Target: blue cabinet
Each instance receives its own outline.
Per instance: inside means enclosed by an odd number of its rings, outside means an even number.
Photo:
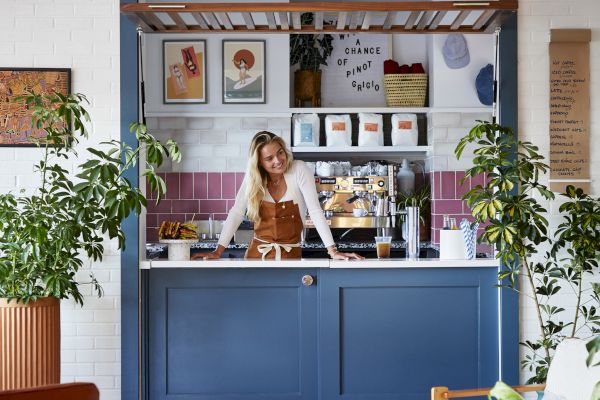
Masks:
[[[149,272],[149,399],[156,399],[298,399],[313,400],[317,398],[317,286],[302,286],[302,275],[311,274],[317,279],[317,270],[231,269],[191,269],[156,269]]]
[[[294,269],[231,268],[223,269],[184,268],[180,269],[153,269],[149,271],[148,330],[148,393],[150,399],[209,399],[230,400],[239,399],[405,400],[428,399],[430,386],[449,386],[454,389],[491,386],[499,377],[498,293],[495,268],[316,269]],[[315,278],[315,285],[304,286],[301,279],[305,274]]]
[[[320,389],[321,399],[334,400],[372,399],[383,400],[390,399],[419,400],[428,399],[431,386],[448,386],[454,389],[492,386],[498,378],[498,337],[496,271],[492,268],[411,268],[401,269],[322,270],[320,284]]]

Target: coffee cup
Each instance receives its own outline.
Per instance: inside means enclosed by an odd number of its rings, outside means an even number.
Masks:
[[[392,237],[390,236],[377,236],[375,238],[377,254],[377,257],[381,259],[382,258],[390,258],[391,242]]]
[[[352,211],[354,217],[363,217],[367,215],[369,211],[363,208],[354,208]]]

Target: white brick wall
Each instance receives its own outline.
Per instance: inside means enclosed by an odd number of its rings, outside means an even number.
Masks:
[[[0,53],[3,67],[68,67],[72,69],[72,91],[86,94],[91,103],[90,110],[95,124],[90,128],[91,139],[84,145],[93,145],[99,142],[119,137],[119,0],[2,0],[2,14],[0,18]],[[83,285],[84,307],[77,306],[70,300],[63,300],[61,304],[62,354],[62,382],[87,381],[94,382],[100,389],[102,400],[120,399],[120,259],[113,246],[107,246],[107,257],[105,263],[97,263],[90,267],[104,287],[106,295],[100,299],[91,295],[90,286]],[[39,178],[32,173],[32,164],[39,159],[40,152],[36,149],[0,148],[0,192],[4,193],[22,187],[31,192],[39,182]],[[88,281],[89,266],[81,275],[81,281]]]
[[[600,21],[597,17],[600,13],[600,3],[596,0],[546,0],[542,1],[520,0],[518,16],[519,36],[518,50],[519,94],[519,130],[521,139],[529,140],[538,145],[545,156],[549,157],[549,114],[548,95],[549,91],[548,50],[550,29],[567,28],[592,28],[592,41],[590,45],[590,60],[591,76],[590,83],[591,145],[590,149],[591,161],[592,194],[600,196],[600,160],[592,155],[600,152],[600,132],[598,128],[600,121]],[[522,339],[539,333],[534,307],[528,297],[521,296],[520,328]],[[548,205],[551,225],[558,222],[558,200]],[[566,297],[562,299],[566,308],[572,310],[573,306]],[[525,373],[521,373],[523,381],[528,377]]]

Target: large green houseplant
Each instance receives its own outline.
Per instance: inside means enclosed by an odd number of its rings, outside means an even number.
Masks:
[[[511,129],[494,123],[480,122],[458,144],[455,155],[460,158],[468,144],[475,145],[473,166],[466,171],[465,179],[482,174],[487,178],[484,184],[473,187],[464,197],[477,221],[487,225],[479,241],[493,245],[505,268],[498,274],[504,285],[531,298],[535,306],[540,333],[537,339],[525,340],[521,343],[527,350],[521,365],[534,373],[527,383],[544,383],[556,347],[566,336],[575,336],[584,326],[595,334],[600,333],[600,286],[594,285],[588,290],[583,289],[583,278],[597,270],[600,251],[600,201],[571,186],[567,187],[564,201],[559,210],[563,215],[563,221],[556,230],[549,231],[545,209],[539,200],[554,200],[554,194],[540,182],[541,176],[549,170],[536,146],[528,142],[517,141]],[[558,295],[564,296],[568,290],[575,300],[575,311],[564,320],[565,309],[555,302]],[[528,288],[524,291],[517,285],[521,276]],[[539,255],[545,241],[549,250]],[[583,295],[587,296],[586,301],[582,301]]]
[[[125,247],[124,234],[120,225],[133,211],[139,213],[146,204],[146,197],[123,175],[127,170],[136,166],[142,149],[146,148],[145,173],[151,189],[156,191],[159,199],[166,189],[165,182],[154,172],[166,156],[179,161],[180,155],[176,142],[169,141],[164,145],[147,132],[144,125],[132,124],[131,129],[139,142],[139,147],[133,148],[117,140],[101,143],[105,148],[88,148],[85,162],[77,166],[75,178],[61,163],[77,156],[76,145],[80,138],[88,138],[86,127],[89,117],[84,105],[88,100],[81,94],[62,95],[56,94],[42,96],[31,94],[22,99],[33,112],[32,120],[35,127],[43,129],[47,134],[43,142],[42,158],[34,167],[40,178],[40,187],[31,195],[0,194],[0,297],[26,302],[49,296],[61,299],[70,297],[82,305],[83,299],[75,275],[87,259],[94,261],[102,259],[105,238],[117,238],[119,250]],[[96,291],[100,293],[101,287],[92,279]]]
[[[37,143],[42,149],[41,160],[33,166],[40,178],[39,187],[30,193],[0,193],[0,311],[1,347],[0,361],[4,367],[0,390],[56,383],[60,381],[60,299],[72,298],[77,303],[84,304],[80,284],[90,283],[99,296],[103,293],[101,287],[92,274],[88,282],[82,282],[78,272],[85,263],[102,259],[106,239],[117,239],[117,248],[124,249],[126,239],[120,224],[133,212],[139,213],[146,204],[146,197],[124,174],[138,165],[141,152],[145,149],[146,157],[142,164],[150,187],[160,197],[166,190],[165,182],[154,172],[166,156],[178,162],[180,155],[176,142],[168,141],[165,146],[148,133],[144,125],[132,124],[131,129],[140,144],[135,148],[116,140],[101,143],[98,147],[88,148],[84,160],[71,171],[67,167],[77,156],[77,142],[88,137],[86,126],[90,118],[84,106],[87,102],[85,96],[78,94],[65,95],[57,94],[44,95],[28,94],[20,99],[32,112],[33,127],[44,130],[48,135]]]
[[[304,34],[291,34],[289,39],[290,47],[290,66],[298,65],[300,69],[295,72],[294,81],[294,94],[296,106],[302,106],[304,101],[310,100],[313,107],[320,107],[321,83],[321,65],[327,65],[327,61],[333,50],[333,36],[329,34],[317,34],[308,33]],[[301,16],[301,25],[312,25],[314,18],[312,13],[303,13]]]

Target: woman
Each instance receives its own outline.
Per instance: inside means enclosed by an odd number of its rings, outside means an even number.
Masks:
[[[233,206],[223,226],[217,249],[210,253],[200,253],[193,255],[192,259],[216,259],[220,257],[246,214],[254,223],[254,236],[246,253],[246,258],[279,259],[301,258],[300,244],[304,218],[307,210],[330,256],[334,259],[363,259],[355,253],[344,253],[337,250],[330,230],[319,203],[313,175],[302,161],[295,161],[282,138],[270,132],[263,131],[256,134],[252,140],[250,147],[248,164],[246,174]]]

